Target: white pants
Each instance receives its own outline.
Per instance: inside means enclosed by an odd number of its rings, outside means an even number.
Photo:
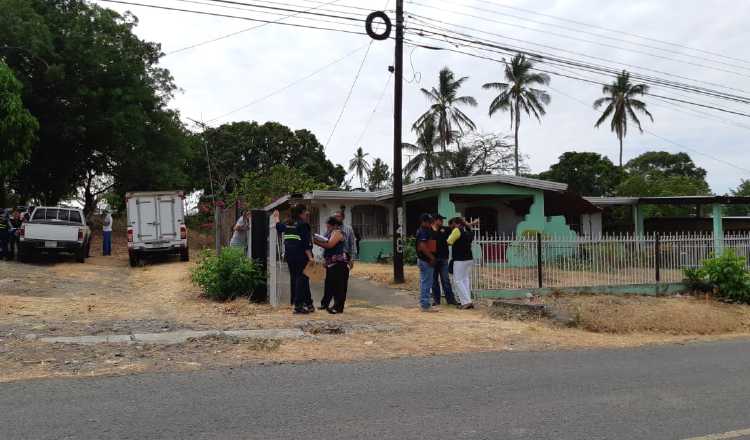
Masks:
[[[471,278],[473,263],[472,259],[467,261],[454,261],[453,268],[453,276],[455,287],[459,300],[462,305],[468,304],[472,302],[471,295]]]

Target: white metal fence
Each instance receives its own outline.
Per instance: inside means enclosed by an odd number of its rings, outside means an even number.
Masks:
[[[716,249],[731,249],[738,255],[750,258],[750,234],[730,235],[715,241],[713,235],[680,234],[635,236],[623,235],[595,237],[575,236],[563,237],[527,236],[518,238],[507,236],[483,237],[478,235],[474,242],[475,266],[472,283],[473,290],[479,292],[483,291],[524,289],[544,287],[553,288],[664,283],[680,282],[684,279],[683,269],[700,265],[703,260],[714,255]]]

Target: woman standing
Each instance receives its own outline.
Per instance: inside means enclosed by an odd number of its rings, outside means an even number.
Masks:
[[[468,225],[462,217],[456,217],[450,220],[449,225],[453,230],[447,240],[448,244],[452,246],[452,252],[453,276],[460,303],[459,309],[470,309],[475,308],[471,299],[471,278],[473,262],[473,257],[471,248],[473,240],[473,233]]]
[[[349,257],[345,251],[345,237],[341,230],[341,222],[335,217],[331,217],[326,221],[327,231],[324,237],[326,239],[315,238],[315,243],[324,249],[324,255],[326,270],[326,274],[324,288],[324,295],[320,306],[332,314],[336,314],[343,313],[346,299],[347,289],[349,274]],[[334,303],[332,308],[329,306],[332,299]]]

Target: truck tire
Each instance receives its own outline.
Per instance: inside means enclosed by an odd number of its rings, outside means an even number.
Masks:
[[[129,255],[129,263],[130,267],[137,267],[138,265],[138,256],[134,252],[130,252]]]
[[[32,259],[32,253],[30,249],[28,249],[24,246],[19,246],[17,254],[17,258],[19,262],[26,263],[30,262]]]
[[[180,249],[180,261],[184,262],[188,262],[189,260],[189,248],[187,247]]]
[[[83,245],[78,249],[77,249],[75,253],[77,263],[85,263],[86,252],[86,248],[85,245]]]

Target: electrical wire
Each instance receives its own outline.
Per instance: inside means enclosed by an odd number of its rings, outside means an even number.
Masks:
[[[214,3],[227,4],[241,6],[246,6],[255,8],[271,10],[275,11],[296,13],[308,15],[313,15],[319,17],[334,18],[359,22],[364,22],[364,20],[360,18],[330,14],[319,12],[315,12],[276,6],[270,6],[266,4],[249,3],[230,0],[206,0]],[[265,3],[271,3],[270,1]]]
[[[290,88],[314,76],[332,66],[339,63],[358,52],[367,46],[363,45],[339,58],[319,68],[307,75],[298,79],[263,96],[250,102],[223,114],[208,120],[207,123],[212,123],[257,104]]]
[[[555,36],[572,40],[630,52],[670,61],[679,62],[684,64],[722,72],[744,77],[750,78],[750,74],[746,74],[730,70],[707,65],[668,57],[660,55],[596,41],[588,40],[567,35],[538,29],[532,27],[511,23],[504,22],[478,15],[449,10],[444,8],[428,5],[414,1],[409,1],[410,4],[422,7],[437,10],[446,13],[461,15],[484,21],[523,29],[543,33],[547,35]]]
[[[675,53],[674,48],[667,48],[626,40],[621,38],[603,34],[574,28],[544,21],[536,20],[526,17],[500,12],[496,10],[460,4],[454,0],[451,5],[473,10],[514,19],[522,21],[565,30],[608,40],[647,48],[667,53],[671,55],[689,56],[694,58],[744,70],[750,70],[750,66],[744,65],[745,66],[725,62],[701,56]],[[747,65],[750,62],[744,61]],[[447,3],[445,0],[441,2]]]
[[[287,23],[279,21],[267,20],[233,15],[202,11],[191,10],[179,8],[160,6],[120,0],[99,0],[97,1],[133,6],[137,6],[168,11],[190,13],[201,15],[244,20],[256,22],[308,29],[321,30],[337,32],[358,35],[366,35],[366,33],[333,28],[292,23]]]
[[[387,91],[392,78],[393,74],[389,74],[389,75],[382,91],[372,111],[369,116],[364,128],[356,141],[355,146],[361,146],[361,143],[368,130],[377,111]]]

